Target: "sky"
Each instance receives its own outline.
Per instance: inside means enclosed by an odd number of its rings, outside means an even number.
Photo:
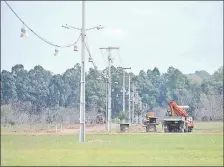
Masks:
[[[105,28],[101,30],[91,30],[87,32],[87,40],[94,63],[101,69],[105,68],[108,64],[107,59],[108,54],[105,50],[101,52],[99,48],[111,46],[121,48],[118,50],[112,50],[113,66],[131,67],[131,71],[137,74],[142,70],[146,71],[157,67],[162,74],[167,71],[168,67],[172,66],[186,74],[193,73],[197,70],[205,70],[211,74],[223,64],[223,1],[153,1],[125,1],[121,2],[115,1],[86,1],[86,28],[90,28],[101,24]],[[38,38],[28,30],[28,38],[20,38],[21,32],[23,25],[10,10],[2,0],[1,3],[1,70],[6,70],[11,71],[12,66],[19,64],[23,64],[25,69],[30,70],[36,65],[40,65],[55,74],[61,74],[76,64],[81,62],[81,39],[77,44],[79,51],[77,52],[73,51],[73,47],[69,48],[60,48],[60,56],[54,56],[55,47],[49,45]],[[25,1],[21,2],[17,1],[9,1],[8,3],[27,25],[41,36],[53,43],[59,45],[65,45],[70,44],[77,40],[80,33],[78,30],[61,28],[61,26],[67,24],[79,28],[82,26],[82,5],[81,1]],[[88,62],[88,51],[85,52],[86,62],[86,71],[93,65]]]

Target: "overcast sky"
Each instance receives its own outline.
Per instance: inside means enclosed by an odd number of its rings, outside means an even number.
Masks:
[[[223,64],[223,3],[220,1],[202,1],[196,2],[172,1],[146,2],[128,1],[124,2],[112,1],[86,1],[86,28],[95,26],[101,24],[106,28],[99,31],[96,30],[88,31],[87,35],[87,39],[94,62],[101,69],[107,67],[107,55],[106,51],[100,52],[99,47],[104,47],[113,46],[120,47],[120,61],[117,50],[112,51],[115,66],[123,66],[127,67],[131,66],[134,73],[139,73],[140,70],[152,69],[156,66],[162,72],[166,72],[169,65],[177,68],[184,73],[193,73],[197,70],[205,70],[212,73]],[[11,70],[11,67],[16,64],[22,64],[28,70],[39,64],[54,73],[63,73],[66,69],[71,68],[77,63],[81,62],[81,52],[74,52],[72,48],[60,49],[60,56],[56,57],[54,55],[55,48],[45,43],[36,37],[32,32],[28,31],[29,37],[25,39],[20,37],[20,32],[22,24],[9,9],[4,2],[1,1],[1,69]],[[15,11],[24,21],[28,25],[41,36],[54,43],[59,45],[63,45],[72,43],[79,37],[80,31],[65,29],[61,27],[64,23],[81,28],[81,12],[82,6],[81,2],[63,1],[48,2],[46,1],[27,2],[10,1],[8,2]],[[88,61],[86,69],[92,66]],[[79,50],[81,45],[81,39],[78,44]],[[89,57],[86,51],[86,59]]]

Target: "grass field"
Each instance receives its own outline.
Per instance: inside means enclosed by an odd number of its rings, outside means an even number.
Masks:
[[[1,165],[19,165],[26,166],[30,165],[34,166],[52,165],[56,166],[77,165],[92,165],[101,166],[124,165],[128,166],[133,165],[142,165],[147,166],[154,165],[158,165],[183,166],[181,165],[194,166],[198,165],[205,166],[212,166],[216,165],[223,166],[223,133],[220,133],[224,124],[212,124],[206,128],[218,131],[219,129],[219,133],[202,133],[180,134],[149,133],[107,134],[86,134],[86,143],[78,143],[78,134],[70,134],[64,135],[60,134],[56,135],[41,135],[19,134],[15,135],[11,134],[6,135],[2,134],[1,139]],[[203,124],[198,124],[196,131],[203,130]]]

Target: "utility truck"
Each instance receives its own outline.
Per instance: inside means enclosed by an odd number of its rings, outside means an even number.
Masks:
[[[180,133],[188,132],[192,132],[194,125],[193,118],[187,114],[186,110],[189,109],[189,106],[179,106],[173,101],[172,100],[169,104],[169,109],[166,114],[163,120],[163,128],[165,133],[170,132],[182,132]]]

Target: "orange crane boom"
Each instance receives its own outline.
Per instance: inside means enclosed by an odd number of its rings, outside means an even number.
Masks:
[[[174,111],[178,116],[182,116],[186,118],[187,116],[188,118],[188,115],[183,108],[179,107],[174,101],[171,101],[169,104],[170,107],[172,112],[172,116],[174,116]]]

